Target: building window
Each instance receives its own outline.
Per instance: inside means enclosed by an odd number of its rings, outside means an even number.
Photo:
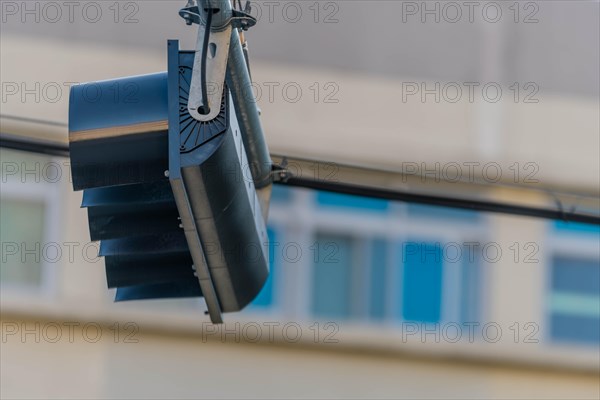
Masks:
[[[350,317],[352,313],[352,298],[353,254],[352,238],[347,236],[324,234],[317,234],[316,241],[311,248],[314,259],[313,279],[312,284],[313,289],[312,304],[312,312],[316,317],[345,319]]]
[[[600,341],[600,263],[598,259],[555,256],[552,261],[551,270],[551,289],[549,302],[550,326],[550,333],[551,339],[560,342],[564,342],[599,345]]]
[[[52,283],[56,274],[56,266],[61,260],[62,249],[58,243],[61,227],[61,185],[65,179],[64,165],[51,157],[5,149],[0,149],[1,160],[0,223],[1,252],[0,261],[0,283],[3,289],[18,291],[25,288],[24,293],[30,293],[29,289],[38,292],[52,290]]]
[[[459,293],[454,294],[460,298],[460,308],[459,312],[461,323],[479,322],[481,317],[482,287],[484,283],[482,266],[480,257],[481,253],[481,247],[477,245],[475,246],[463,246],[460,260],[460,282]]]
[[[350,209],[368,211],[383,212],[388,211],[390,205],[389,201],[358,196],[357,196],[326,192],[317,192],[316,200],[318,204],[324,208],[335,209],[342,211],[347,211]]]
[[[432,206],[412,203],[406,205],[407,214],[414,218],[433,219],[449,223],[461,223],[478,222],[481,218],[481,214],[476,211],[467,210],[438,206]]]
[[[285,186],[279,185],[273,185],[272,189],[271,200],[272,203],[279,203],[284,204],[289,203],[292,199],[293,192],[290,188]]]
[[[440,246],[433,243],[410,241],[401,245],[402,261],[401,304],[401,319],[408,321],[428,322],[435,323],[439,322],[441,318],[442,280],[442,255]]]
[[[384,320],[386,313],[386,304],[387,294],[386,290],[387,276],[387,268],[389,263],[388,248],[388,244],[383,238],[376,238],[371,241],[370,274],[370,279],[369,314],[372,319],[377,320]]]
[[[378,324],[397,321],[412,321],[434,323],[444,320],[473,322],[479,320],[482,276],[481,266],[476,250],[471,247],[462,248],[463,244],[481,235],[483,219],[479,213],[402,204],[389,201],[325,192],[307,192],[303,190],[286,188],[285,201],[273,202],[271,221],[280,230],[276,233],[304,244],[301,264],[293,263],[294,269],[283,272],[277,265],[273,266],[274,276],[280,277],[268,284],[253,304],[260,307],[270,307],[274,303],[280,304],[278,311],[331,320],[358,320]],[[435,241],[441,237],[459,247],[458,261],[444,260],[444,243]],[[276,288],[280,285],[306,290],[309,296],[300,296],[292,290],[281,292],[279,300],[270,285]],[[406,241],[407,237],[418,237],[420,241]],[[288,210],[292,202],[295,209]]]
[[[1,196],[0,201],[0,235],[2,239],[2,256],[0,272],[0,282],[20,286],[40,286],[42,282],[42,254],[45,211],[44,203],[40,201],[30,201],[22,199],[14,199]]]

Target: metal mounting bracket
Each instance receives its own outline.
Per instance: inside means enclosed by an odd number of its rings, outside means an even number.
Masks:
[[[191,116],[198,121],[205,122],[212,120],[219,115],[228,61],[232,30],[232,26],[230,24],[220,31],[212,31],[211,28],[206,65],[207,95],[209,99],[203,99],[202,92],[201,66],[202,60],[202,49],[204,40],[205,30],[202,25],[199,26],[195,52],[195,56],[188,105],[188,110]],[[207,100],[210,111],[208,114],[201,114],[200,111]]]

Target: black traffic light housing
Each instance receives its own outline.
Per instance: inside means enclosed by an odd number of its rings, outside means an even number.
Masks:
[[[224,86],[219,114],[211,121],[199,121],[188,114],[188,104],[195,51],[179,51],[178,41],[168,41],[168,72],[72,86],[69,115],[70,154],[74,190],[84,190],[82,206],[87,208],[91,240],[100,240],[100,255],[105,257],[108,287],[117,288],[116,301],[127,300],[204,296],[212,322],[222,322],[221,312],[241,311],[259,293],[268,276],[268,241],[264,217],[266,213],[258,197],[245,146],[244,133],[238,124],[235,106],[228,88]]]

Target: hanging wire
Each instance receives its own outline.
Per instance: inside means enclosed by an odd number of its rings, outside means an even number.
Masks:
[[[201,90],[203,103],[202,108],[200,111],[201,114],[205,115],[210,113],[210,108],[208,100],[208,95],[206,75],[209,40],[210,36],[210,31],[212,22],[213,8],[208,8],[204,35],[203,42],[201,60]]]

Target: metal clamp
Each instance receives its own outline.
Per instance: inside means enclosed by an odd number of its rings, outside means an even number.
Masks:
[[[252,9],[249,1],[247,0],[244,11],[233,9],[231,17],[227,19],[220,25],[211,27],[212,31],[218,31],[226,29],[230,25],[236,28],[246,31],[257,23],[257,19],[250,14]],[[185,20],[188,25],[197,24],[202,25],[204,21],[201,14],[198,6],[188,6],[183,8],[179,11],[179,15]]]
[[[285,156],[279,164],[276,163],[272,164],[271,178],[273,182],[287,183],[288,180],[294,176],[287,168],[288,164],[288,160]]]
[[[195,57],[188,103],[188,112],[196,121],[207,122],[217,117],[220,111],[219,105],[222,98],[233,28],[245,30],[257,23],[256,19],[250,15],[251,10],[250,1],[246,2],[245,11],[231,9],[228,3],[222,3],[229,0],[203,0],[202,6],[194,4],[194,0],[190,0],[185,8],[181,9],[179,13],[181,17],[185,19],[188,25],[195,24],[199,25]],[[201,28],[209,22],[205,19],[203,10],[212,9],[218,17],[212,22],[208,30]],[[202,69],[203,58],[205,58],[206,66],[205,82],[203,82]],[[208,48],[204,48],[207,31],[209,31]],[[206,89],[204,93],[207,99],[203,98],[203,84]],[[208,109],[208,114],[203,112]]]
[[[198,35],[188,102],[188,112],[194,119],[204,122],[211,121],[219,115],[220,111],[220,105],[222,100],[231,40],[232,27],[228,26],[225,30],[210,33],[210,35],[206,65],[207,102],[210,110],[208,114],[202,114],[201,111],[205,102],[202,95],[202,81],[201,68],[203,45],[205,31],[202,27],[198,29]]]

